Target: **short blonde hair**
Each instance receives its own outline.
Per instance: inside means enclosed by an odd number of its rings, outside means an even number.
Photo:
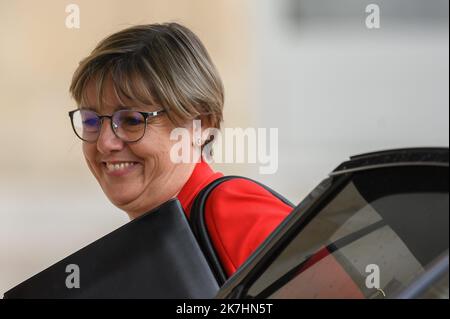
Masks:
[[[196,35],[186,27],[176,23],[166,23],[134,26],[113,34],[101,41],[88,57],[82,60],[75,72],[70,87],[70,92],[79,106],[86,103],[86,86],[91,80],[95,80],[98,105],[102,108],[105,78],[110,75],[116,95],[121,102],[120,95],[146,105],[157,105],[163,108],[171,122],[176,126],[184,126],[189,120],[200,119],[209,127],[219,128],[223,118],[224,93],[222,81],[204,46]]]

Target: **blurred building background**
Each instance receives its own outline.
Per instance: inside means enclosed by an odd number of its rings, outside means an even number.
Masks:
[[[226,88],[225,127],[245,127],[279,128],[279,168],[275,175],[259,175],[258,164],[223,164],[214,166],[226,174],[242,174],[264,182],[297,203],[338,164],[353,154],[396,147],[429,146],[449,146],[449,95],[448,0],[394,0],[362,1],[304,0],[131,0],[65,1],[61,0],[19,1],[0,0],[0,86],[1,108],[0,143],[0,294],[39,271],[127,222],[127,216],[109,203],[84,163],[79,142],[72,132],[67,112],[76,106],[68,94],[70,79],[80,59],[88,55],[97,42],[109,34],[134,24],[174,21],[187,25],[202,39],[218,68]],[[380,29],[367,29],[365,6],[374,2],[380,6]],[[78,4],[80,11],[80,29],[68,29],[65,24],[67,4]]]

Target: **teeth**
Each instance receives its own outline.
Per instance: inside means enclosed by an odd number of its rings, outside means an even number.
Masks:
[[[130,162],[124,162],[120,163],[116,163],[114,164],[110,163],[106,163],[106,166],[109,171],[114,171],[124,169],[134,165],[136,163]]]

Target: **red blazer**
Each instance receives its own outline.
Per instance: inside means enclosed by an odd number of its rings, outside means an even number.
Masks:
[[[279,200],[262,187],[250,181],[239,179],[232,179],[221,184],[213,190],[208,199],[205,209],[206,223],[212,242],[228,276],[232,274],[266,238],[293,209]],[[209,183],[224,175],[213,171],[207,163],[201,161],[196,166],[191,176],[178,194],[178,198],[189,219],[192,204],[197,194]]]

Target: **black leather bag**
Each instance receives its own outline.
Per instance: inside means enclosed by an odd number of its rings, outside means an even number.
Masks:
[[[184,212],[178,200],[174,198],[148,213],[132,221],[46,269],[5,293],[3,298],[212,298],[218,292],[219,286],[191,230]],[[79,288],[67,288],[66,281],[69,275],[66,271],[68,265],[76,265],[79,269]]]

